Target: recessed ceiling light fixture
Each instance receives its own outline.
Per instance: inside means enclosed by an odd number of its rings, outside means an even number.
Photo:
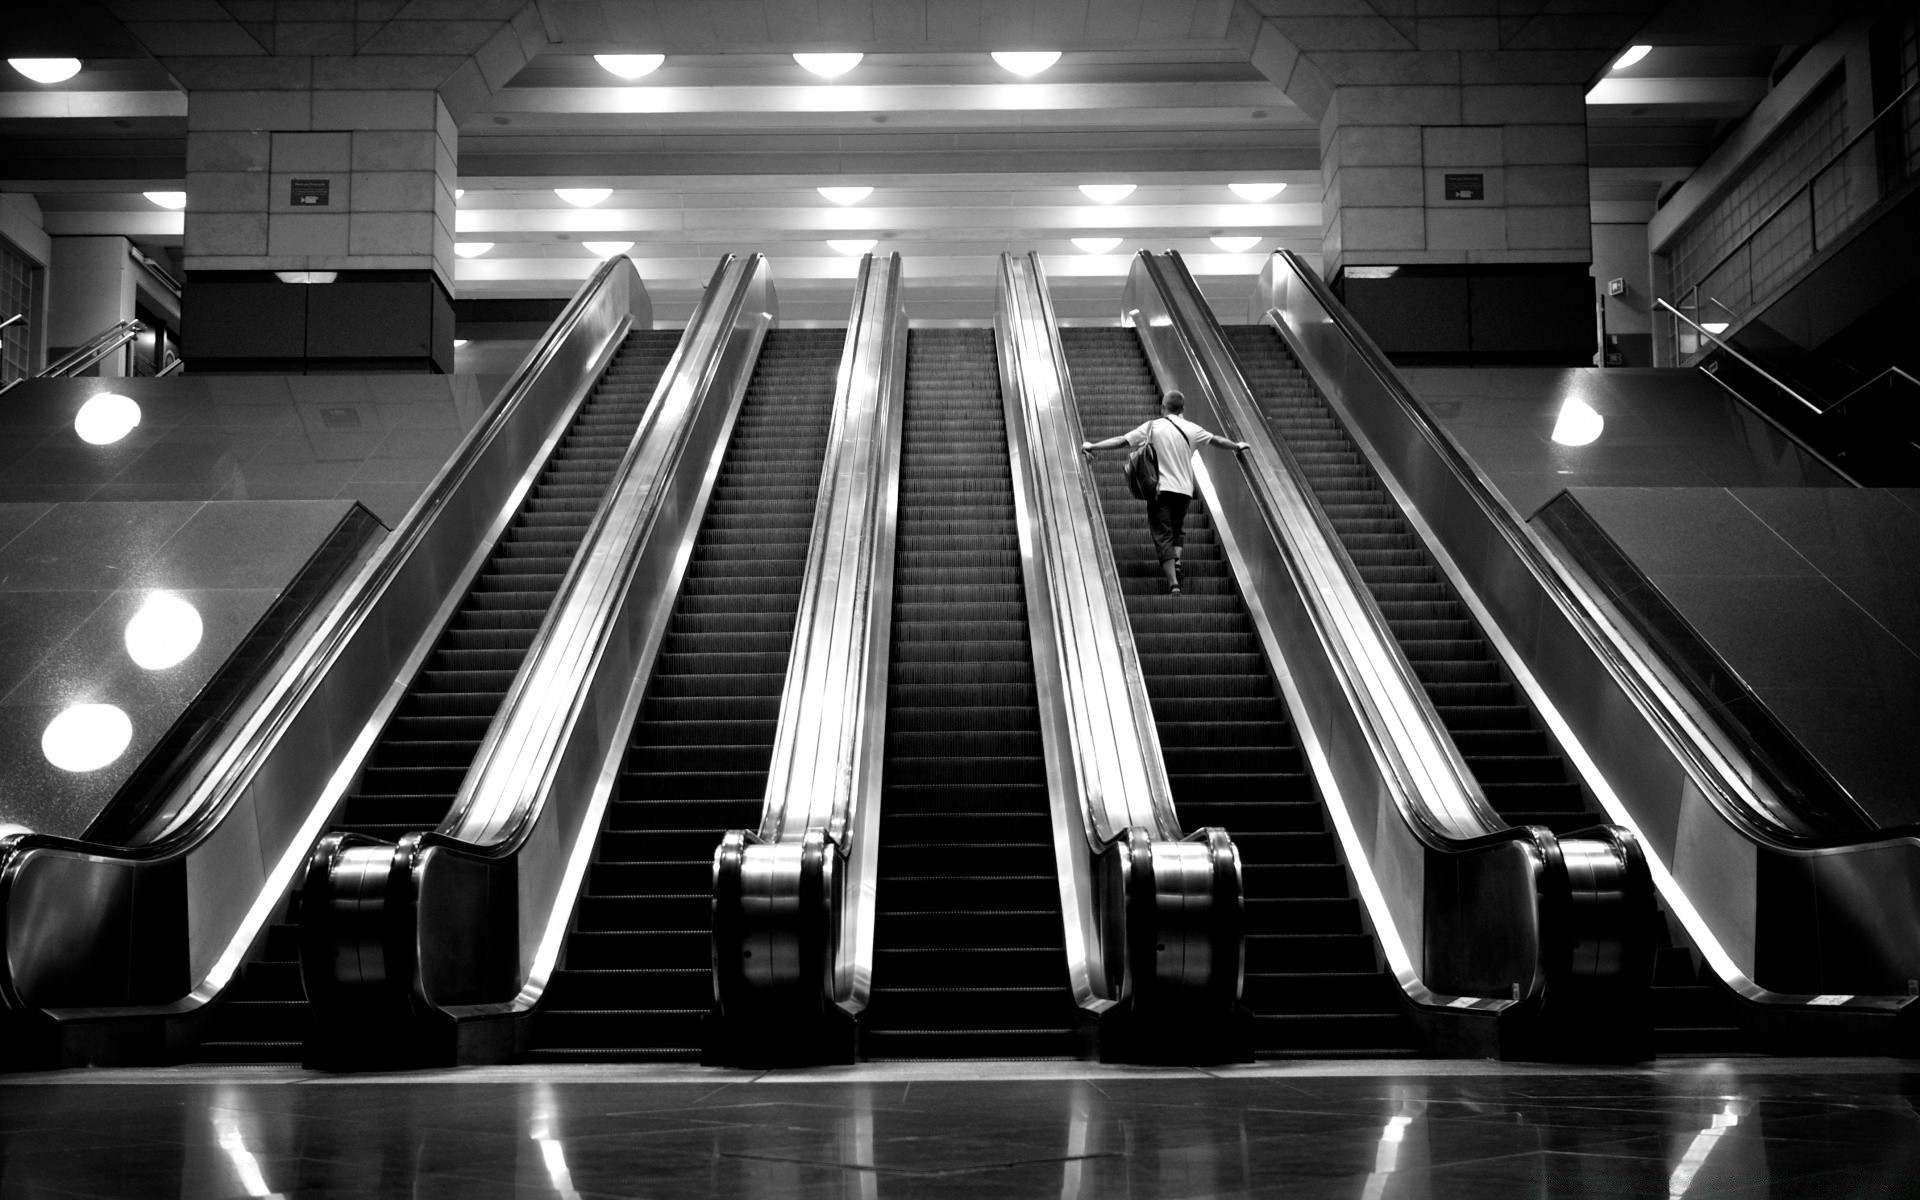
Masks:
[[[877,241],[873,239],[833,239],[826,242],[832,249],[844,255],[851,256],[858,256],[869,252],[877,245]]]
[[[469,345],[469,339],[455,338],[453,344],[456,349]]]
[[[85,402],[76,414],[74,426],[77,435],[84,441],[93,445],[107,445],[119,441],[141,423],[141,411],[139,405],[129,397],[115,393],[103,392],[95,395]]]
[[[1137,189],[1135,184],[1081,184],[1078,189],[1089,198],[1100,204],[1113,204],[1127,197]]]
[[[590,252],[603,259],[610,258],[624,253],[635,244],[631,241],[585,241],[580,244]]]
[[[1211,237],[1210,241],[1219,249],[1233,253],[1240,253],[1250,250],[1262,240],[1259,236],[1247,236],[1229,235]]]
[[[1730,322],[1703,322],[1700,327],[1709,334],[1718,335],[1723,334],[1730,326]]]
[[[868,186],[823,186],[816,189],[821,196],[837,205],[846,206],[860,202],[872,194],[875,188]]]
[[[183,191],[149,191],[142,194],[152,203],[162,208],[172,210],[182,210],[187,204],[187,194]]]
[[[1245,201],[1258,203],[1271,199],[1285,189],[1287,185],[1283,182],[1245,182],[1229,184],[1229,189]]]
[[[554,189],[556,195],[569,204],[579,207],[590,207],[605,201],[611,194],[611,188],[558,188]]]
[[[1577,397],[1569,397],[1563,405],[1550,436],[1555,443],[1567,446],[1582,446],[1590,444],[1600,436],[1604,429],[1604,417],[1588,404]]]
[[[464,197],[466,190],[461,188],[455,188],[455,195],[456,201]]]
[[[1632,65],[1643,59],[1652,49],[1651,45],[1640,44],[1632,46],[1613,63],[1610,70],[1619,70]]]
[[[829,80],[835,79],[857,66],[864,56],[861,52],[842,53],[794,53],[792,56],[798,65],[817,76]]]
[[[1007,71],[1024,78],[1039,74],[1054,65],[1061,57],[1061,51],[995,51],[990,54],[995,62]]]
[[[1121,244],[1122,239],[1118,237],[1077,237],[1070,240],[1076,247],[1088,254],[1104,254],[1112,251]]]
[[[81,61],[76,58],[61,57],[57,58],[11,58],[7,61],[20,74],[36,82],[46,84],[61,82],[71,78],[81,70]]]
[[[338,272],[334,270],[287,270],[275,272],[276,277],[283,282],[295,284],[329,284],[336,281]]]
[[[153,591],[126,626],[123,637],[130,659],[146,670],[162,670],[175,666],[189,657],[201,642],[204,630],[203,620],[196,607],[181,597],[167,591]]]
[[[636,54],[632,55],[610,54],[595,54],[595,61],[608,72],[625,79],[636,79],[651,73],[664,63],[664,54]]]
[[[124,710],[112,704],[80,703],[69,707],[56,716],[43,732],[41,740],[43,754],[56,768],[75,773],[89,772],[108,765],[124,752],[131,740],[131,722]]]
[[[489,242],[468,242],[466,243],[457,243],[454,249],[458,256],[464,258],[473,258],[481,256],[487,253],[494,247],[495,243]]]

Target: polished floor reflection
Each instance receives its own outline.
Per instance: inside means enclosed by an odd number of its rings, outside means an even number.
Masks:
[[[1210,1073],[1133,1071],[1068,1064],[935,1064],[766,1075],[686,1069],[515,1068],[362,1079],[290,1071],[81,1072],[17,1078],[0,1091],[4,1138],[4,1197],[544,1197],[823,1196],[857,1198],[964,1196],[1076,1198],[1246,1196],[1401,1198],[1526,1196],[1741,1197],[1912,1196],[1920,1186],[1920,1119],[1912,1102],[1920,1081],[1898,1063],[1841,1060],[1670,1062],[1655,1069],[1587,1071],[1452,1063],[1274,1065]]]

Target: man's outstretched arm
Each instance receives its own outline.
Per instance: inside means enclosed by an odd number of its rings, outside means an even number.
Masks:
[[[1128,444],[1127,435],[1119,435],[1096,442],[1083,441],[1081,445],[1082,453],[1090,455],[1096,451],[1121,447]]]

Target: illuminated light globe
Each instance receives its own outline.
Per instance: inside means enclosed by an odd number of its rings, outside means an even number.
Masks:
[[[1077,237],[1071,239],[1072,243],[1083,252],[1090,254],[1104,254],[1112,251],[1121,244],[1122,239],[1118,237]]]
[[[1023,78],[1039,74],[1054,65],[1061,57],[1061,51],[997,51],[991,53],[991,58],[1004,69]]]
[[[827,242],[830,248],[844,255],[857,256],[870,252],[877,244],[875,239],[834,239]]]
[[[1609,70],[1619,70],[1637,63],[1646,57],[1653,47],[1647,44],[1640,44],[1632,46],[1613,63]]]
[[[84,403],[75,417],[74,428],[79,437],[90,444],[105,445],[119,441],[141,423],[141,411],[139,405],[129,397],[114,393],[99,393]]]
[[[1588,445],[1598,439],[1604,428],[1604,417],[1579,398],[1569,398],[1563,406],[1557,418],[1551,437],[1556,444],[1573,447]]]
[[[611,196],[611,188],[555,188],[554,193],[564,201],[577,207],[591,207],[604,201]]]
[[[1211,243],[1222,250],[1235,253],[1245,252],[1258,245],[1262,239],[1257,236],[1230,236],[1215,236],[1210,238]]]
[[[1136,185],[1128,183],[1119,184],[1079,184],[1079,190],[1089,198],[1100,204],[1114,204],[1136,191]]]
[[[126,626],[124,640],[129,655],[136,664],[147,670],[161,670],[177,665],[191,655],[200,643],[204,628],[201,616],[193,604],[170,592],[154,591]]]
[[[58,769],[76,773],[84,773],[100,769],[119,758],[131,741],[131,722],[124,710],[110,704],[83,703],[71,706],[56,716],[44,730],[41,740],[42,753]]]
[[[466,243],[457,243],[455,247],[455,254],[463,258],[474,258],[486,254],[494,247],[495,243],[489,242],[470,242]]]
[[[1272,199],[1285,189],[1287,185],[1283,182],[1243,182],[1228,184],[1231,191],[1244,200],[1256,203]]]
[[[143,193],[144,197],[157,206],[169,210],[181,210],[185,208],[187,203],[187,194],[183,191],[148,191]]]
[[[11,58],[7,61],[18,73],[38,83],[49,84],[65,81],[78,73],[82,66],[80,59],[68,57],[50,58]]]
[[[822,197],[840,206],[847,206],[860,202],[872,194],[875,189],[870,186],[823,186],[816,189]]]
[[[631,249],[634,243],[630,241],[586,241],[581,243],[585,249],[603,259],[609,258],[622,254]]]
[[[849,71],[861,62],[864,54],[856,52],[839,53],[796,53],[792,56],[798,65],[821,78],[832,80]]]
[[[663,64],[665,55],[659,54],[595,54],[594,59],[602,68],[624,79],[636,79],[651,73]]]

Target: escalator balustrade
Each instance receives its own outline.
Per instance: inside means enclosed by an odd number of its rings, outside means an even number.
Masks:
[[[1220,826],[1230,831],[1242,857],[1246,911],[1246,973],[1243,1003],[1253,1012],[1253,1049],[1259,1056],[1292,1053],[1390,1054],[1412,1052],[1417,1035],[1400,1008],[1395,981],[1381,968],[1379,947],[1363,924],[1360,908],[1303,764],[1290,720],[1202,498],[1196,497],[1187,517],[1183,596],[1170,596],[1156,560],[1142,504],[1127,492],[1117,458],[1103,461],[1096,477],[1178,814],[1184,827]],[[1067,328],[1060,331],[1086,439],[1098,440],[1124,433],[1158,414],[1159,392],[1137,335],[1128,328]]]
[[[629,333],[588,400],[582,405],[386,725],[332,828],[391,842],[412,831],[434,828],[447,816],[468,770],[544,618],[630,443],[658,381],[681,337],[678,330]],[[210,1025],[200,1055],[222,1061],[296,1060],[301,1056],[310,1015],[300,980],[298,929],[289,919],[270,926],[261,952],[244,966]]]
[[[726,830],[758,827],[825,451],[845,330],[772,330],[766,337],[709,502],[638,719],[561,962],[534,1025],[533,1059],[696,1060],[702,1051],[702,1022],[714,1002],[709,945],[712,861]]]
[[[1544,825],[1558,835],[1606,820],[1590,807],[1566,762],[1469,612],[1372,467],[1278,333],[1266,325],[1224,327],[1227,342],[1276,436],[1287,444],[1461,754],[1493,808],[1512,825]],[[1730,1013],[1705,983],[1688,950],[1671,945],[1661,929],[1653,997],[1656,1050],[1710,1050],[1736,1047],[1744,1043]]]

